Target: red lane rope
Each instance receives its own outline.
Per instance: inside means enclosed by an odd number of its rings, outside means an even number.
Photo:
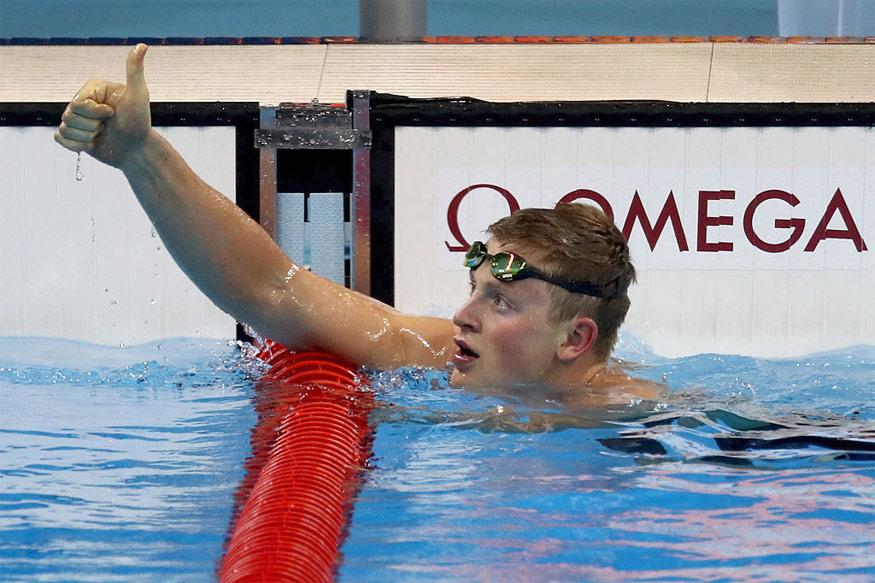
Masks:
[[[252,433],[253,455],[246,465],[247,472],[237,495],[237,507],[219,576],[221,582],[309,582],[332,581],[353,498],[358,488],[360,473],[370,455],[372,431],[367,418],[373,407],[373,397],[351,365],[329,354],[314,352],[292,353],[281,345],[269,341],[260,355],[271,367],[260,383],[256,403],[259,419]]]

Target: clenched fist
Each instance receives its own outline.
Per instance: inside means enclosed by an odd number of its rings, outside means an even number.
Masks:
[[[59,144],[73,152],[86,152],[102,162],[120,168],[124,166],[125,160],[145,142],[151,130],[149,95],[145,80],[143,63],[148,47],[139,43],[128,54],[126,65],[126,84],[113,83],[100,80],[90,80],[80,89],[66,108],[62,116],[62,121],[54,137]]]

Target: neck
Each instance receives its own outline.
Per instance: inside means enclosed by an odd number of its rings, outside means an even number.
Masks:
[[[590,387],[598,385],[603,374],[607,367],[607,359],[597,359],[589,354],[571,363],[560,365],[547,381],[550,391],[560,397],[564,397],[576,395]]]

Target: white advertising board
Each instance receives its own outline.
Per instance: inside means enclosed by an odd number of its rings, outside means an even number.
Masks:
[[[558,201],[597,204],[611,215],[628,240],[639,280],[630,292],[632,307],[623,330],[661,355],[676,356],[708,352],[776,357],[795,356],[860,344],[875,344],[875,301],[872,250],[875,240],[875,129],[864,127],[607,128],[397,127],[395,137],[395,305],[403,311],[448,317],[465,300],[467,274],[461,264],[463,250],[474,240],[483,239],[485,227],[518,207],[553,207]]]

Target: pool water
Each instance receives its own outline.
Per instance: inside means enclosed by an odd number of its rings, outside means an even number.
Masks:
[[[243,474],[241,464],[249,449],[249,430],[256,417],[250,408],[252,387],[237,349],[224,344],[180,340],[133,348],[106,348],[57,340],[7,339],[0,341],[0,542],[0,581],[209,581],[221,554],[235,490]]]
[[[670,391],[664,400],[644,412],[632,406],[592,415],[564,415],[559,411],[448,389],[444,372],[405,370],[375,374],[373,386],[383,405],[374,413],[375,451],[353,512],[338,574],[339,581],[725,581],[872,581],[875,569],[875,347],[859,347],[792,360],[770,360],[714,355],[665,360],[625,336],[617,353],[638,376],[666,383]],[[60,340],[5,338],[0,347],[0,581],[213,581],[256,418],[251,406],[262,366],[236,344],[178,339],[138,347],[110,348]]]

